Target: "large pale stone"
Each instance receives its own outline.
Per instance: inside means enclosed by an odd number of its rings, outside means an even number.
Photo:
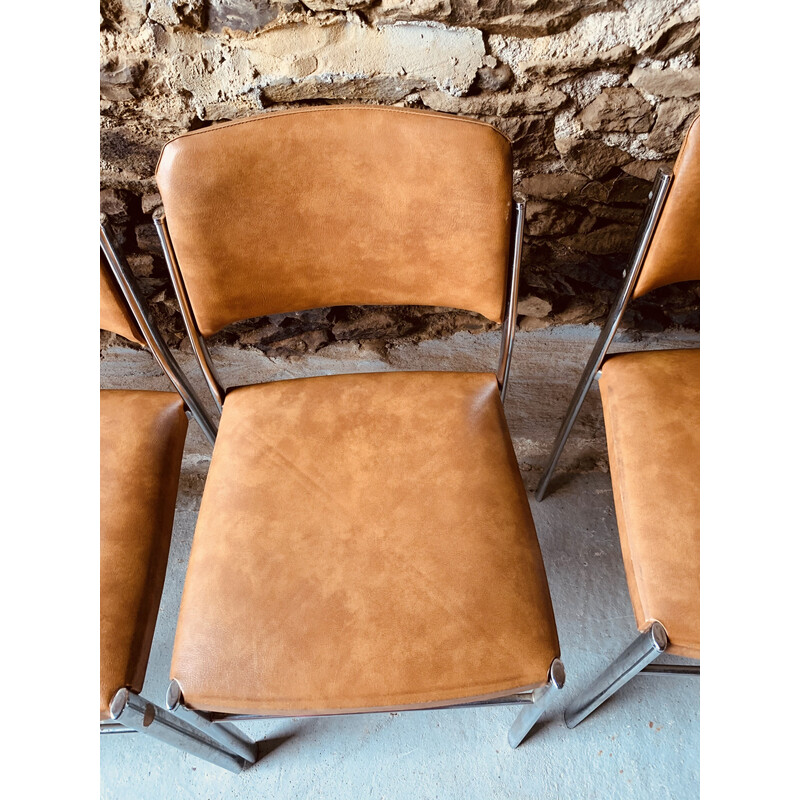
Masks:
[[[465,93],[473,83],[485,51],[481,34],[476,30],[417,24],[372,27],[346,22],[327,25],[293,24],[269,29],[252,38],[236,38],[224,41],[206,38],[208,46],[195,53],[187,52],[187,61],[173,64],[171,80],[175,87],[190,92],[198,106],[206,106],[255,89],[264,89],[270,98],[284,101],[323,96],[341,97],[342,91],[326,94],[325,86],[357,82],[362,88],[361,97],[368,97],[369,82],[375,82],[374,96],[380,99],[387,88],[396,97],[398,85],[407,93],[421,87],[435,87],[457,95]]]

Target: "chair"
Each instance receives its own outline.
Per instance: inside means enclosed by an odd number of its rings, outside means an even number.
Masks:
[[[143,732],[232,771],[240,771],[247,758],[235,753],[230,745],[216,741],[191,720],[182,719],[141,696],[166,569],[184,442],[190,413],[213,443],[216,426],[203,409],[148,317],[130,270],[115,250],[108,232],[101,224],[101,247],[108,260],[100,263],[100,326],[150,348],[179,392],[100,390],[101,502],[100,595],[100,733]],[[236,736],[238,751],[245,750],[251,762],[255,757],[255,745],[242,741]],[[235,735],[220,728],[219,733]]]
[[[598,378],[607,437],[610,470],[623,559],[639,636],[600,676],[569,705],[564,716],[569,727],[574,727],[641,670],[655,674],[699,674],[699,665],[651,664],[663,652],[699,659],[699,427],[700,353],[699,349],[653,351],[607,355],[611,341],[629,301],[656,288],[680,281],[699,279],[699,181],[700,129],[699,116],[692,124],[678,156],[672,176],[659,171],[621,289],[580,380],[557,437],[536,492],[536,499],[542,501],[559,457],[593,379]]]
[[[223,415],[198,518],[175,638],[167,707],[192,710],[211,721],[395,711],[479,704],[525,704],[508,736],[513,747],[522,742],[565,679],[545,571],[503,411],[514,329],[525,204],[512,202],[510,142],[488,124],[431,112],[368,106],[329,106],[268,114],[184,134],[164,146],[155,175],[166,213],[155,220],[195,353]],[[324,376],[225,389],[216,375],[204,340],[230,323],[258,316],[342,304],[438,304],[477,311],[504,326],[498,373],[404,372]]]

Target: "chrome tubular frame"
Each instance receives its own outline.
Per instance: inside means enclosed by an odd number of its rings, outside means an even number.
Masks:
[[[211,720],[204,715],[185,706],[180,685],[177,680],[172,679],[167,689],[166,700],[167,706],[170,712],[191,726],[200,730],[221,747],[252,764],[257,760],[257,746],[253,741],[234,726],[224,722],[213,724]]]
[[[301,713],[281,714],[232,714],[216,712],[203,712],[203,717],[216,726],[227,722],[267,720],[271,719],[300,718],[309,719],[336,716],[355,716],[364,714],[385,713],[381,708],[377,710],[355,711],[342,712],[337,710],[326,713],[305,714]],[[516,705],[534,703],[534,690],[529,692],[516,693],[479,701],[438,705],[426,705],[421,707],[399,708],[397,712],[428,711],[473,708],[487,706]]]
[[[640,674],[647,675],[671,675],[684,676],[688,675],[695,676],[700,676],[700,665],[664,664],[651,663],[643,668]]]
[[[112,722],[101,726],[101,732],[126,732],[130,730],[146,734],[195,756],[235,773],[241,772],[245,765],[245,761],[223,748],[213,739],[194,726],[172,713],[151,703],[130,690],[123,688],[115,694],[110,707]]]
[[[145,338],[149,349],[182,398],[191,416],[197,422],[207,439],[213,446],[217,433],[217,425],[206,411],[188,380],[150,318],[148,311],[131,270],[121,253],[118,253],[112,242],[112,238],[106,226],[101,221],[100,228],[100,245],[107,262],[114,275],[129,308]]]
[[[535,493],[536,500],[541,501],[544,497],[557,463],[593,380],[600,368],[632,295],[666,199],[672,178],[671,174],[659,169],[650,193],[650,199],[637,233],[634,249],[627,268],[623,274],[624,282],[613,304],[606,322],[588,360],[559,430]]]
[[[500,360],[496,374],[502,402],[505,400],[516,327],[519,281],[525,217],[526,200],[522,198],[514,198],[514,230],[510,258],[508,288],[502,335]]]
[[[204,339],[198,329],[190,304],[167,226],[166,219],[163,215],[153,214],[153,220],[155,225],[178,301],[181,313],[189,336],[191,345],[217,407],[221,414],[224,401],[225,391],[215,371]]]
[[[647,630],[639,635],[607,669],[573,700],[567,708],[564,716],[566,724],[569,728],[574,728],[611,696],[630,680],[647,668],[649,664],[665,651],[669,643],[667,632],[660,622],[654,621]],[[659,668],[650,671],[657,675],[661,670],[672,670],[671,665],[659,665]],[[687,674],[683,669],[678,672],[670,671],[669,674]],[[699,667],[696,672],[691,674],[699,674]]]
[[[549,670],[547,683],[529,692],[514,693],[500,697],[474,702],[427,706],[398,710],[405,711],[423,711],[473,708],[485,706],[522,705],[526,706],[517,717],[508,734],[508,740],[511,747],[517,747],[532,729],[550,703],[557,690],[564,686],[565,672],[561,659],[554,659]],[[259,714],[255,715],[212,712],[196,712],[183,706],[180,685],[173,679],[167,693],[167,705],[170,711],[212,736],[224,747],[243,756],[245,751],[234,749],[230,739],[218,737],[215,733],[219,728],[232,729],[235,740],[240,741],[243,734],[228,724],[237,721],[249,721],[287,718],[287,714]],[[327,714],[304,714],[292,713],[290,718],[316,718],[330,716],[343,716],[342,712],[336,711]],[[346,715],[377,713],[381,711],[356,711]]]
[[[513,748],[518,747],[531,731],[543,714],[547,707],[551,705],[558,691],[564,687],[566,677],[563,663],[557,657],[551,664],[549,671],[547,684],[539,689],[533,692],[533,704],[526,707],[521,710],[508,732],[508,743]]]

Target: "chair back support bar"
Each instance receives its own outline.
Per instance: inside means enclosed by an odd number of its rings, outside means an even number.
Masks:
[[[692,123],[681,148],[673,169],[673,181],[633,294],[634,299],[642,296],[653,289],[681,281],[696,280],[700,279],[700,120],[699,115]]]
[[[184,134],[164,146],[156,173],[177,261],[200,335],[207,336],[238,320],[334,305],[412,304],[455,307],[478,312],[496,322],[502,322],[507,280],[512,188],[510,141],[488,124],[438,113],[372,106],[331,106],[272,113]]]
[[[196,421],[211,444],[215,442],[217,431],[216,423],[210,418],[184,373],[165,343],[150,317],[133,275],[123,256],[113,246],[111,237],[106,227],[100,223],[100,245],[114,279],[104,273],[104,269],[101,261],[101,327],[128,337],[123,329],[105,327],[114,323],[115,318],[123,318],[126,307],[142,338],[134,340],[147,346],[183,400],[191,415]],[[109,314],[107,306],[112,296],[106,292],[104,285],[114,290],[110,280],[114,280],[118,291],[113,297],[125,301],[118,315]]]
[[[177,261],[172,243],[164,216],[155,214],[153,219],[166,261],[170,277],[176,294],[192,348],[218,410],[221,413],[225,395],[225,390],[215,370],[203,336],[199,332],[193,311],[188,298],[185,285]]]
[[[554,443],[535,493],[536,501],[541,501],[544,497],[551,478],[569,435],[591,385],[606,355],[627,306],[632,296],[668,195],[672,176],[660,169],[650,194],[650,199],[637,233],[634,249],[624,274],[624,282],[613,304],[608,317],[581,376]]]
[[[524,198],[519,198],[514,200],[513,240],[511,244],[510,264],[506,304],[503,323],[500,360],[497,372],[497,380],[500,391],[501,401],[505,399],[516,327],[519,280],[523,240],[526,202]]]

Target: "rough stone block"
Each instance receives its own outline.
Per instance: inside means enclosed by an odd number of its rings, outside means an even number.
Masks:
[[[568,170],[581,173],[592,179],[602,178],[614,168],[621,166],[633,160],[630,155],[617,147],[609,146],[598,140],[574,138],[565,138],[555,140],[556,147],[561,154],[565,165]]]
[[[647,133],[653,124],[652,107],[635,88],[607,88],[578,115],[578,119],[585,129],[595,132]]]
[[[630,76],[630,82],[638,89],[650,95],[661,97],[692,97],[700,94],[700,67],[693,67],[684,70],[643,68],[635,68]]]

